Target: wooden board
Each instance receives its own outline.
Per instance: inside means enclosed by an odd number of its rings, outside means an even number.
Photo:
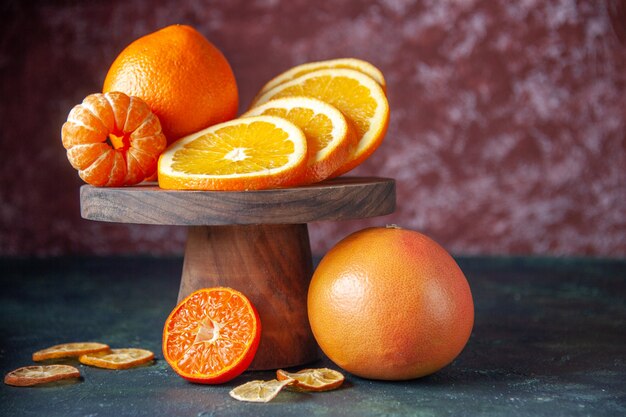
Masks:
[[[93,220],[126,223],[173,225],[224,225],[247,224],[293,224],[324,220],[343,220],[378,216],[392,213],[395,209],[395,180],[386,178],[366,177],[342,177],[309,186],[270,190],[235,192],[211,191],[181,191],[163,190],[154,184],[120,188],[108,188],[83,185],[80,191],[81,213],[83,218]]]

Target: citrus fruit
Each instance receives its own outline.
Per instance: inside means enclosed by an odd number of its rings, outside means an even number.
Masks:
[[[292,185],[300,182],[306,169],[307,146],[304,134],[299,128],[287,120],[272,116],[258,116],[238,119],[212,126],[181,139],[168,147],[159,160],[158,175],[159,187],[167,189],[228,190],[253,190]]]
[[[276,86],[308,73],[322,69],[338,69],[340,68],[356,70],[371,77],[385,90],[386,88],[386,83],[382,72],[369,62],[360,59],[352,58],[340,58],[306,63],[295,66],[273,78],[263,86],[257,96],[258,97]]]
[[[238,109],[238,91],[235,78],[229,63],[221,52],[201,34],[192,27],[184,25],[172,25],[139,38],[126,47],[113,62],[106,76],[102,92],[119,91],[144,99],[160,119],[164,133],[170,143],[177,139],[214,124],[229,120],[235,117]]]
[[[112,349],[109,351],[90,353],[79,356],[79,361],[83,364],[102,368],[113,369],[126,369],[150,362],[154,359],[154,353],[146,349],[130,348],[124,348],[120,349]]]
[[[91,94],[71,110],[66,121],[62,127],[62,142],[67,151],[67,157],[73,167],[79,171],[79,176],[86,182],[92,185],[113,187],[137,184],[156,172],[158,157],[166,146],[166,140],[161,131],[159,120],[151,111],[147,104],[137,97],[130,97],[123,93],[115,92],[103,94]]]
[[[299,391],[310,391],[317,392],[333,390],[341,386],[345,378],[340,372],[327,368],[320,368],[316,369],[306,369],[293,373],[282,370],[277,370],[277,378],[279,381],[288,380],[293,380],[293,383],[289,384],[288,389]]]
[[[254,108],[272,100],[284,97],[305,96],[316,98],[337,107],[356,131],[357,145],[347,160],[332,176],[337,176],[347,172],[359,165],[371,155],[382,142],[387,129],[389,118],[389,106],[384,91],[378,83],[368,76],[358,71],[350,69],[322,69],[305,74],[299,77],[276,86],[260,96],[254,105]]]
[[[208,384],[216,384],[228,381],[242,373],[251,363],[255,355],[260,340],[261,326],[258,313],[247,297],[232,288],[218,287],[198,290],[187,297],[177,305],[166,320],[163,332],[163,352],[166,360],[177,374],[189,381]]]
[[[253,402],[268,402],[275,398],[282,389],[294,381],[289,379],[279,381],[275,379],[270,381],[253,380],[236,387],[229,392],[230,396],[240,401]]]
[[[416,378],[433,373],[453,361],[466,345],[473,326],[474,313],[472,296],[465,276],[452,257],[440,245],[421,233],[394,227],[366,229],[353,233],[341,241],[326,254],[313,274],[308,293],[308,316],[314,336],[324,353],[341,368],[361,377],[386,380],[400,380]]]
[[[55,345],[50,347],[33,353],[32,357],[33,361],[41,361],[51,359],[69,357],[76,357],[84,354],[109,351],[109,346],[105,344],[93,342],[79,342],[75,343],[68,343]]]
[[[324,180],[336,171],[347,159],[356,141],[355,132],[351,130],[345,118],[335,107],[316,99],[305,97],[289,97],[270,101],[252,109],[241,117],[268,115],[285,118],[296,125],[304,132],[307,142],[307,168],[302,181],[304,183],[314,183]]]
[[[15,386],[29,386],[41,384],[72,378],[80,378],[80,373],[78,369],[72,366],[53,364],[55,365],[31,366],[21,367],[6,374],[4,381],[5,384]]]

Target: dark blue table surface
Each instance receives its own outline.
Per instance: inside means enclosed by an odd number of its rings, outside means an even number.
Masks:
[[[348,374],[343,389],[315,394],[283,392],[270,404],[241,403],[229,397],[228,390],[251,379],[272,379],[272,372],[247,372],[229,383],[218,386],[194,385],[177,377],[161,357],[161,327],[176,301],[182,258],[118,257],[100,258],[0,259],[0,370],[4,374],[14,368],[31,364],[31,352],[57,343],[92,340],[105,342],[114,347],[141,347],[153,350],[158,358],[154,364],[124,371],[112,371],[83,366],[69,359],[64,362],[78,366],[83,376],[79,381],[29,388],[18,388],[0,384],[0,416],[326,416],[626,416],[626,260],[530,258],[458,258],[472,288],[476,311],[475,326],[467,347],[451,365],[431,376],[407,382],[385,382],[365,380]],[[325,358],[309,366],[335,366]]]

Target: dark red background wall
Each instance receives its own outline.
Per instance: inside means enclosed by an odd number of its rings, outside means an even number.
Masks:
[[[32,255],[138,253],[177,254],[183,251],[186,230],[176,227],[119,225],[87,221],[80,218],[78,192],[81,182],[67,161],[60,140],[60,128],[72,106],[100,88],[109,65],[125,46],[139,36],[176,22],[193,25],[224,52],[237,75],[242,111],[265,81],[286,68],[307,61],[350,56],[370,60],[386,74],[392,116],[385,144],[353,174],[394,177],[397,181],[398,209],[394,215],[369,220],[310,224],[313,251],[320,254],[349,232],[370,225],[394,223],[425,232],[456,254],[512,254],[626,256],[626,2],[607,0],[442,1],[438,0],[320,1],[288,0],[170,1],[2,1],[0,33],[0,255]]]

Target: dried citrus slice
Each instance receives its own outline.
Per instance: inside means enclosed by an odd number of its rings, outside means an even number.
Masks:
[[[79,357],[79,361],[83,364],[102,368],[113,369],[126,369],[147,363],[154,359],[154,353],[148,350],[135,348],[124,348],[120,349],[112,349],[107,352],[101,352],[86,354]]]
[[[306,168],[307,147],[304,133],[296,126],[287,120],[272,116],[258,116],[238,119],[215,125],[179,140],[172,144],[160,157],[158,171],[159,187],[167,189],[228,190],[251,190],[293,185],[301,181]]]
[[[105,344],[94,342],[79,342],[75,343],[68,343],[55,345],[50,347],[33,353],[32,357],[33,361],[41,361],[51,359],[69,357],[77,357],[84,354],[100,352],[105,352],[110,350],[109,346]]]
[[[382,142],[387,129],[389,118],[389,105],[383,89],[371,78],[358,71],[349,69],[323,69],[306,74],[277,86],[260,96],[254,107],[259,106],[269,101],[283,97],[304,96],[316,98],[337,107],[357,131],[357,146],[346,162],[332,176],[340,175],[349,171],[360,164],[372,154]]]
[[[10,372],[5,376],[4,383],[8,385],[19,386],[29,386],[57,381],[72,378],[80,378],[80,373],[78,369],[72,366],[55,364],[53,365],[39,365],[22,367]]]
[[[177,305],[166,320],[163,332],[163,353],[166,360],[178,375],[193,382],[212,384],[223,383],[241,374],[251,363],[257,350],[260,339],[261,325],[257,311],[245,295],[230,288],[218,287],[202,289],[191,294]]]
[[[109,186],[113,187],[137,184],[155,173],[159,156],[166,146],[166,139],[162,133],[159,120],[144,101],[137,97],[130,97],[118,91],[104,94],[93,94],[86,97],[83,102],[72,109],[62,128],[62,142],[67,151],[67,157],[73,167],[79,171],[79,175],[85,182],[97,186]]]
[[[229,392],[230,396],[240,401],[255,402],[268,402],[275,398],[282,389],[294,381],[289,379],[280,381],[275,379],[268,381],[254,380],[243,384],[233,389]]]
[[[386,87],[386,82],[382,72],[369,62],[360,59],[352,58],[340,58],[328,60],[305,63],[291,68],[275,77],[264,85],[260,91],[257,97],[259,97],[263,94],[276,86],[314,71],[322,69],[340,69],[340,68],[356,70],[365,74],[374,79],[385,91]]]
[[[293,380],[294,382],[289,385],[288,389],[292,389],[300,391],[326,391],[335,389],[342,385],[344,381],[344,377],[340,372],[327,368],[319,368],[317,369],[306,369],[293,373],[282,370],[277,370],[277,377],[279,381],[288,380]]]
[[[308,161],[306,171],[303,178],[303,183],[312,183],[321,181],[333,174],[347,159],[352,149],[356,144],[355,132],[351,130],[344,116],[335,107],[316,99],[305,97],[289,97],[270,101],[252,109],[241,117],[268,115],[285,118],[296,125],[304,132],[307,142]]]

